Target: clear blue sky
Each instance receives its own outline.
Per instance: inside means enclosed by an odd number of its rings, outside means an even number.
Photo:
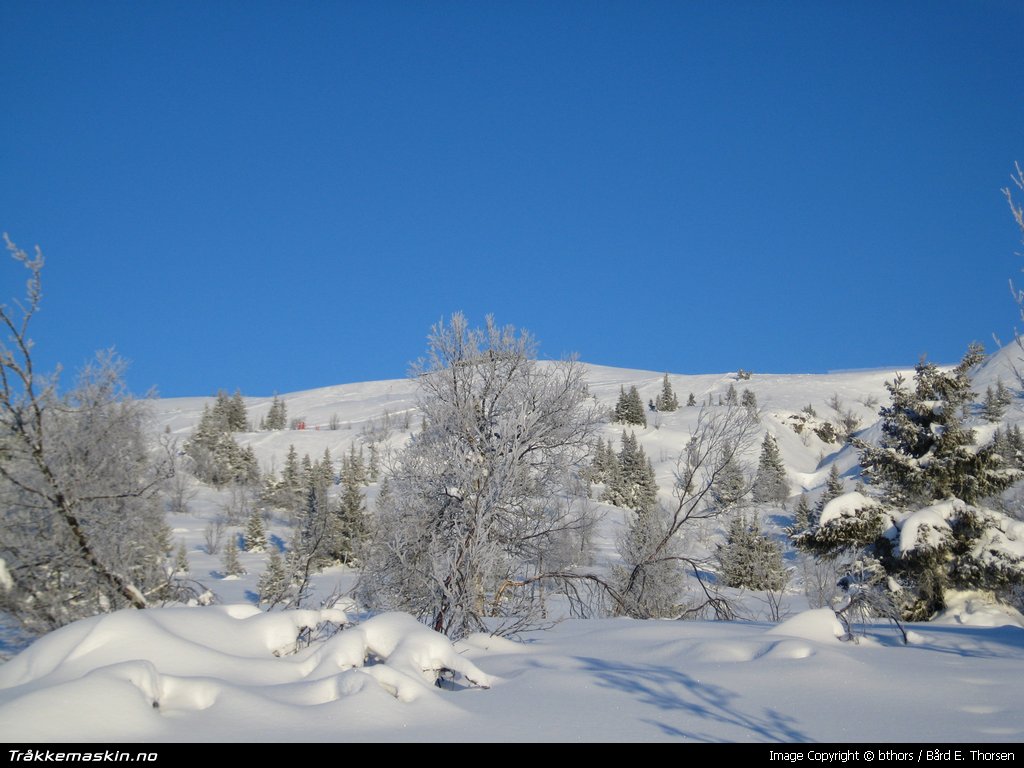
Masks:
[[[136,392],[154,386],[165,396],[209,394],[221,388],[259,395],[352,381],[402,377],[422,351],[430,324],[458,309],[480,323],[486,313],[534,332],[546,358],[577,351],[586,362],[687,373],[736,370],[803,372],[958,360],[970,341],[1010,336],[1018,318],[1006,284],[1024,266],[1019,239],[1000,191],[1024,153],[1024,4],[1018,0],[887,2],[570,2],[45,2],[5,0],[0,5],[4,45],[0,76],[0,228],[25,248],[39,244],[46,256],[44,309],[33,329],[40,363],[74,369],[99,349],[113,346],[132,363],[128,382]],[[23,274],[6,262],[0,270],[2,300],[21,294]]]

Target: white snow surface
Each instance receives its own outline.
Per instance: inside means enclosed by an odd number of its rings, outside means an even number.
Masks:
[[[735,741],[748,742],[885,741],[991,742],[1024,740],[1020,676],[1024,668],[1024,629],[1014,626],[914,625],[914,643],[904,647],[893,630],[879,625],[859,645],[837,641],[835,617],[828,609],[803,612],[783,623],[604,620],[568,620],[521,643],[478,635],[456,645],[402,614],[383,614],[292,653],[273,654],[289,645],[297,628],[324,618],[343,619],[315,611],[258,612],[249,605],[124,611],[81,621],[47,635],[0,669],[0,739],[10,742],[115,741],[486,741]],[[423,672],[444,667],[461,672],[452,684],[434,687]]]

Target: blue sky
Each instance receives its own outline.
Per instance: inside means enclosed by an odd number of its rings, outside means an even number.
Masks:
[[[0,7],[5,52],[0,69],[0,228],[25,248],[39,244],[46,255],[44,308],[33,329],[39,363],[76,369],[98,349],[114,346],[130,361],[129,385],[168,396],[210,394],[220,387],[260,395],[345,382],[405,376],[432,323],[458,309],[482,324],[485,313],[534,332],[547,358],[577,351],[586,362],[673,372],[806,372],[958,360],[969,342],[1009,337],[1018,318],[1006,284],[1024,266],[1019,239],[1000,191],[1024,153],[1024,5],[1017,0],[960,2],[425,2],[5,2]],[[0,269],[0,297],[19,296],[23,277],[12,263]]]

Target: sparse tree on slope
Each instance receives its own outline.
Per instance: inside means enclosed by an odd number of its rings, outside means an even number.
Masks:
[[[287,424],[286,406],[284,401],[274,395],[272,403],[263,423],[264,428],[268,430],[282,430],[286,428]]]
[[[266,534],[264,525],[262,515],[255,507],[250,514],[247,524],[246,531],[244,537],[244,549],[249,552],[260,552],[264,551],[267,545]]]
[[[753,485],[753,498],[755,502],[772,504],[785,502],[789,496],[789,486],[786,476],[786,472],[776,440],[770,433],[766,432],[762,444],[757,473]]]
[[[614,410],[614,422],[635,425],[646,427],[647,421],[643,403],[635,386],[631,386],[628,392],[620,387],[620,395]]]
[[[725,585],[730,587],[757,590],[777,591],[784,588],[790,577],[784,563],[782,549],[778,542],[763,533],[757,514],[736,513],[729,524],[726,542],[718,548],[719,571]]]
[[[678,410],[678,399],[673,390],[667,372],[663,379],[663,384],[662,391],[655,402],[655,408],[661,412],[672,412]]]

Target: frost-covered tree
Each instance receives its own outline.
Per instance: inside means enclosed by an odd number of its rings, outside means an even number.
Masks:
[[[223,571],[225,576],[237,576],[244,575],[246,572],[239,559],[239,553],[236,534],[232,533],[228,538],[224,548],[223,563]]]
[[[608,474],[606,488],[602,500],[615,505],[635,510],[649,509],[656,503],[658,488],[655,480],[653,468],[642,447],[632,432],[628,435],[623,431],[621,441],[621,448],[616,458],[617,468]]]
[[[757,412],[758,406],[756,396],[753,391],[745,388],[743,389],[740,399],[740,404],[753,412]]]
[[[739,404],[739,398],[735,387],[731,382],[726,393],[724,403],[725,405],[734,406]]]
[[[362,547],[368,533],[365,498],[361,487],[363,475],[360,462],[344,461],[341,474],[341,494],[337,508],[338,524],[338,533],[333,542],[334,549],[332,555],[337,561],[347,565],[354,563],[358,552]]]
[[[997,422],[1001,420],[1012,400],[1012,396],[1008,389],[1003,383],[1001,379],[998,379],[995,391],[991,386],[987,387],[983,403],[983,416],[990,422]]]
[[[190,567],[185,542],[182,540],[179,544],[176,554],[174,572],[178,573],[186,574],[190,571]]]
[[[184,445],[184,450],[193,463],[193,471],[198,478],[219,488],[231,483],[247,484],[257,482],[259,478],[259,467],[251,447],[242,447],[236,442],[226,414],[232,402],[222,391],[218,397],[223,397],[224,406],[219,406],[220,400],[213,408],[205,407],[197,427]]]
[[[794,508],[793,517],[793,524],[787,531],[791,537],[796,535],[805,531],[810,527],[812,520],[812,510],[805,493],[801,493]]]
[[[636,387],[632,385],[628,391],[620,387],[620,394],[614,410],[614,421],[618,423],[647,427],[647,421],[645,409]]]
[[[29,271],[26,297],[12,307],[0,305],[0,324],[5,332],[0,340],[0,565],[5,573],[0,591],[0,610],[30,634],[42,633],[83,617],[125,607],[143,608],[167,594],[170,539],[158,493],[173,467],[169,451],[152,444],[148,404],[132,398],[123,385],[124,363],[111,352],[101,353],[81,371],[75,384],[60,392],[57,373],[46,378],[38,372],[28,329],[41,304],[43,258],[38,249],[31,258],[4,236],[12,257]]]
[[[669,412],[676,411],[679,406],[678,399],[673,390],[667,373],[664,374],[662,390],[655,401],[655,407],[658,412]]]
[[[1022,473],[1006,461],[996,440],[982,447],[975,445],[974,431],[963,424],[963,408],[973,400],[968,373],[982,358],[980,347],[972,346],[959,365],[947,372],[923,361],[916,368],[914,389],[906,388],[901,378],[888,385],[892,403],[881,410],[883,435],[878,445],[856,440],[865,474],[875,486],[881,498],[869,498],[855,492],[837,497],[825,505],[814,525],[794,540],[802,549],[823,556],[867,564],[865,573],[876,573],[880,567],[890,578],[870,582],[888,591],[887,597],[906,619],[925,620],[943,608],[950,589],[967,589],[996,593],[1024,580],[1024,560],[1013,544],[1020,523],[978,504],[982,499],[1005,488]],[[850,584],[861,584],[852,574]]]
[[[816,513],[820,515],[822,510],[828,502],[841,495],[845,492],[845,486],[837,465],[834,462],[830,467],[824,490],[819,498],[815,508]]]
[[[766,432],[762,444],[757,473],[755,477],[752,489],[752,495],[755,502],[773,504],[785,502],[789,496],[789,484],[787,479],[786,472],[776,440],[770,433]]]
[[[678,617],[680,610],[680,602],[684,579],[686,562],[682,554],[681,542],[668,532],[673,521],[664,507],[654,506],[649,508],[637,510],[628,518],[626,532],[616,544],[620,560],[613,568],[612,575],[613,581],[622,591],[618,607],[620,613],[635,617],[652,618]]]
[[[687,407],[696,407],[696,401],[694,393],[690,392],[686,402]]]
[[[260,606],[272,607],[285,601],[290,588],[289,578],[284,561],[275,547],[269,557],[264,571],[261,575],[257,585],[258,601]]]
[[[719,508],[723,510],[738,504],[750,490],[750,482],[735,449],[726,447],[724,454],[728,457],[720,469],[714,486],[711,490],[711,496]]]
[[[424,418],[424,430],[414,436],[386,473],[388,498],[378,501],[379,516],[357,592],[370,607],[406,610],[450,638],[493,627],[484,620],[494,616],[505,631],[540,618],[539,586],[562,579],[569,564],[559,557],[566,534],[587,524],[585,508],[571,503],[568,493],[587,464],[597,420],[578,362],[537,363],[535,342],[529,334],[496,325],[490,316],[484,329],[472,329],[460,312],[431,329],[427,354],[412,370],[419,387],[418,403]]]
[[[782,548],[777,541],[763,533],[757,513],[749,514],[741,512],[734,515],[729,525],[725,543],[719,546],[717,552],[720,576],[726,586],[756,590],[777,591],[784,589],[790,577],[784,562]]]
[[[284,430],[287,425],[287,409],[284,401],[275,394],[268,412],[263,421],[263,428],[270,430]]]
[[[1024,561],[1017,547],[1017,541],[1024,532],[1022,524],[1001,513],[951,498],[911,509],[900,508],[852,491],[835,499],[826,506],[816,524],[794,539],[798,547],[819,556],[852,561],[877,561],[891,579],[883,584],[906,620],[927,620],[945,607],[947,592],[955,589],[998,593],[1013,584],[1024,583]]]
[[[244,536],[244,549],[249,552],[260,552],[264,551],[267,545],[266,533],[262,515],[255,507],[251,512],[248,519],[246,529]]]

